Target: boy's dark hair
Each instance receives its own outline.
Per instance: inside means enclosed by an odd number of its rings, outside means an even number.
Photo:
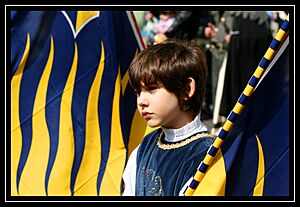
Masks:
[[[195,117],[200,112],[205,94],[207,70],[207,66],[205,52],[198,44],[184,40],[167,39],[161,43],[149,47],[140,52],[134,59],[129,68],[129,78],[131,86],[132,86],[138,95],[142,89],[149,90],[160,88],[161,86],[165,87],[168,91],[175,94],[177,98],[181,109],[188,111],[192,111]],[[189,86],[188,77],[192,77],[195,81],[195,92],[191,98],[188,98]]]

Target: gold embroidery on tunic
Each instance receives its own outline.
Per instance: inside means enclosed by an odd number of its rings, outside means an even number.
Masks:
[[[162,131],[159,136],[158,139],[157,146],[161,149],[165,150],[176,149],[184,146],[200,138],[207,137],[215,138],[214,136],[208,133],[203,133],[195,135],[182,141],[177,143],[167,144],[162,143],[161,141],[163,133],[163,131]]]

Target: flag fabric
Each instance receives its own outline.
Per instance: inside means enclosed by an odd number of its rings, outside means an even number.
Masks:
[[[129,154],[142,138],[146,129],[146,124],[137,115],[135,94],[128,82],[128,75],[127,70],[134,57],[143,47],[143,43],[134,24],[135,20],[132,12],[117,11],[11,11],[11,137],[11,196],[24,195],[36,196],[47,195],[120,195],[122,186],[122,174]]]
[[[193,196],[207,195],[234,196],[290,196],[290,182],[289,161],[290,156],[289,143],[290,143],[289,108],[289,38],[287,37],[282,46],[267,69],[245,106],[243,112],[239,115],[221,147],[216,154],[214,159],[208,168],[202,180],[195,190]]]

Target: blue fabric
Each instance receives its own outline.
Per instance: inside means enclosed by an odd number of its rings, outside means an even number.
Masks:
[[[99,92],[99,99],[92,104],[98,104],[98,114],[95,114],[100,124],[101,144],[101,164],[98,175],[97,190],[99,192],[104,173],[110,167],[106,165],[108,161],[112,137],[111,133],[113,125],[112,120],[113,100],[115,93],[115,85],[120,84],[117,78],[119,68],[122,80],[125,75],[129,65],[139,48],[133,29],[125,11],[101,11],[99,16],[85,24],[77,35],[73,34],[72,29],[76,31],[76,20],[78,16],[78,11],[67,11],[66,16],[60,11],[11,11],[11,57],[11,78],[17,74],[17,69],[23,56],[28,36],[30,37],[30,48],[27,61],[23,70],[19,98],[19,116],[22,135],[22,149],[17,171],[17,179],[16,184],[18,189],[24,168],[30,153],[33,133],[32,122],[33,111],[36,95],[41,77],[49,56],[50,46],[50,37],[53,37],[54,51],[54,58],[47,88],[47,98],[45,106],[45,113],[50,139],[50,149],[49,158],[45,181],[45,189],[49,188],[48,183],[58,151],[59,140],[68,137],[59,137],[60,121],[62,98],[74,59],[75,43],[78,48],[78,61],[71,107],[64,104],[72,113],[75,151],[73,164],[71,178],[69,178],[71,187],[70,192],[74,193],[74,187],[78,172],[81,165],[85,148],[87,105],[91,86],[95,78],[101,55],[101,46],[103,42],[105,53],[104,70],[102,75],[101,88]],[[128,83],[126,88],[122,88],[125,92],[120,94],[119,106],[120,122],[124,144],[128,149],[130,130],[136,108],[136,95]]]
[[[225,163],[226,169],[226,196],[252,196],[255,187],[258,174],[259,158],[257,139],[260,140],[264,162],[260,164],[264,167],[262,196],[289,196],[291,191],[292,177],[289,168],[290,158],[291,152],[289,148],[290,142],[293,142],[294,136],[293,136],[289,120],[293,114],[289,108],[290,99],[289,92],[289,45],[283,52],[251,96],[244,110],[240,115],[221,148]]]
[[[176,149],[165,150],[161,149],[157,146],[158,137],[162,130],[161,127],[145,136],[138,150],[137,157],[137,161],[136,194],[138,196],[178,196],[180,191],[186,182],[195,174],[200,163],[204,158],[209,147],[213,143],[213,138],[207,136],[193,141],[186,145]],[[161,141],[164,143],[169,143],[164,140]]]

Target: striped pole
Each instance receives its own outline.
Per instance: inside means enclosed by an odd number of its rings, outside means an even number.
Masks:
[[[203,160],[198,167],[197,171],[194,176],[192,181],[185,191],[184,196],[192,196],[199,184],[202,180],[204,176],[206,171],[223,143],[228,134],[232,128],[236,120],[243,110],[254,89],[267,68],[275,56],[277,52],[280,48],[282,43],[286,38],[288,34],[289,20],[289,16],[288,14],[281,27],[274,38],[264,56],[261,60],[258,66],[249,81],[243,92],[240,96],[232,111],[231,111],[218,135],[208,150],[206,155]]]

